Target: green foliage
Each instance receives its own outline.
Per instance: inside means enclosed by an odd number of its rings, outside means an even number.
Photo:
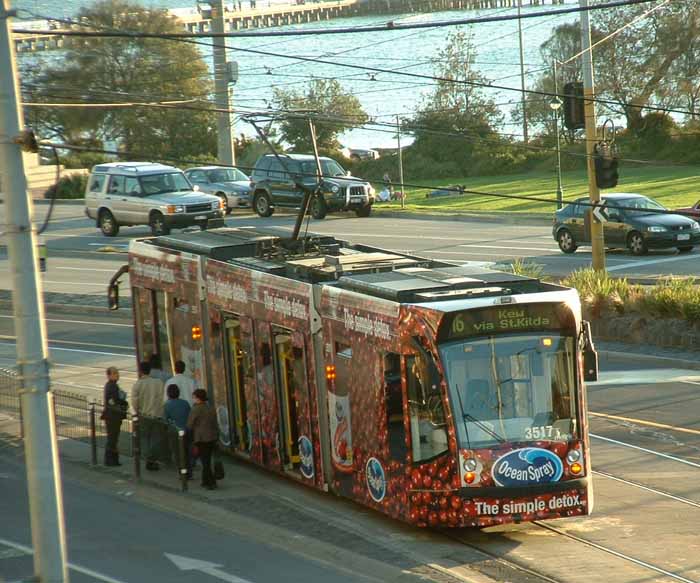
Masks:
[[[606,273],[597,272],[590,268],[576,271],[562,281],[563,285],[573,287],[578,290],[584,309],[589,311],[592,317],[599,318],[608,314],[637,312],[652,318],[670,318],[683,319],[693,323],[700,322],[700,281],[694,278],[679,279],[671,277],[661,280],[658,284],[651,286],[632,285],[624,278],[620,279],[614,278]]]
[[[73,152],[65,156],[60,157],[60,162],[66,169],[90,169],[94,166],[108,161],[107,157],[103,154],[90,152]]]
[[[503,270],[512,274],[538,279],[542,279],[542,277],[544,266],[540,264],[532,262],[526,259],[520,258],[516,258],[513,262],[506,266]]]
[[[337,138],[343,132],[366,122],[368,117],[356,96],[344,90],[340,82],[334,79],[314,79],[308,85],[305,92],[277,89],[272,92],[275,108],[292,112],[283,121],[280,129],[281,137],[294,148],[297,153],[311,153],[313,149],[307,116],[313,115],[318,148],[323,149],[337,150],[341,147]],[[299,114],[293,114],[294,110],[300,110]]]
[[[58,199],[83,199],[87,182],[88,176],[84,174],[74,174],[60,178],[58,182],[47,189],[43,195],[46,199],[54,197]]]
[[[86,41],[87,45],[66,52],[64,59],[48,61],[41,66],[28,68],[29,75],[24,78],[23,96],[30,101],[50,103],[58,101],[97,103],[133,102],[142,104],[174,101],[187,103],[179,105],[190,109],[145,106],[73,108],[49,107],[32,108],[31,120],[44,138],[55,138],[74,144],[101,144],[107,140],[115,140],[123,150],[154,159],[160,157],[187,158],[202,154],[214,154],[216,147],[216,121],[207,97],[212,88],[208,69],[197,48],[189,43],[167,42],[159,39],[97,38]],[[114,29],[163,34],[181,32],[181,25],[164,10],[148,9],[128,0],[105,0],[81,9],[77,19],[94,30]]]

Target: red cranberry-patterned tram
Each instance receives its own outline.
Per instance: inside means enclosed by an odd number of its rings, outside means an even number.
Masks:
[[[419,526],[481,526],[589,514],[593,506],[584,378],[597,373],[597,360],[575,290],[529,278],[472,266],[462,266],[340,241],[328,236],[310,235],[295,243],[258,229],[221,229],[133,241],[128,252],[138,360],[160,355],[165,370],[181,358],[200,387],[208,389],[218,413],[221,446],[234,455]]]

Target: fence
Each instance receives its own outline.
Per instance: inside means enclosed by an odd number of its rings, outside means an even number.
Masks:
[[[53,412],[57,435],[63,438],[84,442],[90,446],[90,460],[93,465],[98,464],[98,450],[105,450],[107,438],[105,427],[101,420],[102,404],[86,396],[57,389],[51,389]],[[155,454],[158,459],[170,466],[171,458],[175,460],[173,467],[176,471],[183,491],[187,490],[186,443],[185,434],[161,419],[146,419],[152,430],[148,433],[156,435],[157,446]],[[132,458],[134,475],[138,478],[141,474],[141,450],[139,424],[139,417],[128,412],[122,423],[118,446],[119,454]],[[22,428],[22,416],[20,390],[21,382],[17,372],[6,368],[0,368],[0,411],[19,419]]]

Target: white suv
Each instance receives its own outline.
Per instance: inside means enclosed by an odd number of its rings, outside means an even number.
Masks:
[[[169,233],[171,228],[197,225],[204,230],[208,226],[223,226],[224,205],[219,197],[199,192],[191,184],[182,171],[174,167],[154,163],[138,162],[117,162],[97,165],[93,168],[86,187],[85,200],[85,212],[89,218],[96,220],[97,226],[105,236],[112,237],[118,234],[120,226],[149,225],[154,235],[164,235]]]

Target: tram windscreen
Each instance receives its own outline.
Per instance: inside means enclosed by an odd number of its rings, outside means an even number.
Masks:
[[[546,440],[562,441],[571,439],[577,435],[576,410],[576,360],[574,337],[551,334],[521,334],[482,337],[463,342],[453,342],[441,345],[440,351],[448,382],[458,437],[462,448],[488,447],[505,442],[530,442]]]

